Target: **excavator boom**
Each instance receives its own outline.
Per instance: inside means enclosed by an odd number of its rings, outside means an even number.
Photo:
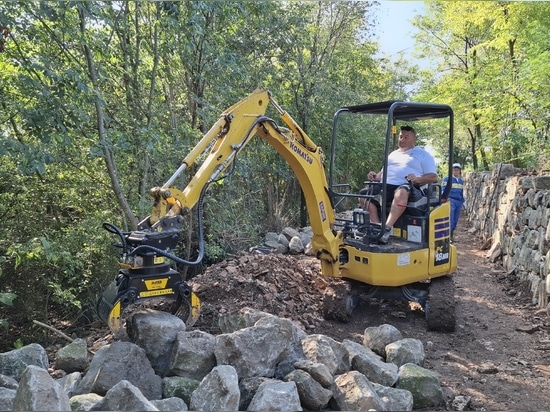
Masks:
[[[187,215],[199,200],[202,190],[216,181],[233,162],[254,136],[260,136],[277,151],[291,167],[299,182],[305,198],[313,233],[312,247],[316,254],[323,262],[323,274],[327,276],[337,276],[338,269],[337,265],[339,242],[332,230],[335,218],[331,202],[323,163],[325,158],[323,150],[312,141],[287,112],[276,103],[269,92],[259,89],[249,96],[224,111],[218,120],[184,159],[176,172],[163,186],[152,189],[154,204],[150,219],[152,225],[167,215],[180,214]],[[207,151],[207,156],[189,182],[183,190],[171,186],[180,173],[195,163]],[[275,108],[286,127],[279,126],[271,118],[264,116],[269,103]]]

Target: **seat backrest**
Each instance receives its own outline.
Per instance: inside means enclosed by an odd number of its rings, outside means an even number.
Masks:
[[[442,192],[440,183],[432,183],[426,185],[426,192],[425,192],[428,199],[430,205],[437,205],[441,204],[441,196]]]
[[[419,200],[415,201],[411,201],[407,203],[406,213],[415,216],[420,216],[428,213],[430,209],[430,206],[435,206],[440,204],[441,198],[441,185],[438,183],[431,183],[423,185],[418,188],[422,191],[423,195]]]

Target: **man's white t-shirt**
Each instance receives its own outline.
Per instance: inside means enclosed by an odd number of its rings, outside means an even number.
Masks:
[[[396,185],[407,184],[406,176],[411,173],[417,176],[421,176],[428,173],[437,173],[436,165],[433,156],[421,147],[416,146],[404,152],[397,149],[390,153],[388,157],[388,165],[387,184]]]

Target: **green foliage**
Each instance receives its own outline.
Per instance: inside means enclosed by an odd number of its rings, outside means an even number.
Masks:
[[[9,306],[13,306],[13,302],[17,295],[13,293],[7,292],[0,292],[0,302],[1,304]],[[9,324],[8,320],[6,319],[0,318],[0,326],[6,330],[7,331]]]
[[[17,296],[13,293],[0,293],[0,303],[11,306],[13,305],[13,301],[16,297]]]
[[[117,2],[17,2],[2,4],[0,23],[9,26],[11,34],[0,57],[0,99],[3,108],[0,123],[0,214],[3,218],[0,240],[0,254],[8,257],[2,265],[5,275],[0,278],[0,290],[17,294],[13,313],[28,320],[48,317],[52,308],[73,319],[95,304],[99,291],[116,276],[118,258],[111,235],[100,228],[103,221],[112,222],[126,230],[149,213],[151,206],[148,189],[164,183],[220,112],[261,85],[272,90],[277,99],[322,147],[329,147],[332,114],[340,105],[375,100],[389,84],[376,78],[381,72],[372,55],[377,51],[365,38],[370,29],[365,18],[369,4],[336,2],[300,3],[271,1],[234,3],[220,1],[148,2],[121,1]],[[259,242],[264,232],[300,223],[300,186],[284,161],[268,145],[257,143],[239,158],[233,174],[215,188],[205,207],[206,241],[206,260],[212,262]],[[189,244],[183,245],[183,252],[197,250],[192,236]],[[361,156],[350,146],[349,155]]]
[[[422,72],[405,60],[391,62],[375,58],[377,45],[369,40],[375,29],[371,2],[284,2],[269,0],[259,2],[187,1],[139,2],[125,0],[115,2],[5,2],[0,9],[0,23],[11,30],[0,56],[0,215],[4,224],[0,227],[1,292],[17,294],[8,317],[16,314],[28,320],[47,317],[53,308],[72,320],[94,305],[99,293],[117,274],[117,257],[113,236],[100,227],[107,220],[128,231],[151,211],[149,189],[167,182],[182,160],[222,111],[260,86],[267,88],[326,154],[330,150],[333,115],[340,107],[390,99],[411,99],[449,103],[456,114],[455,158],[476,168],[488,167],[492,161],[511,161],[523,166],[538,164],[548,156],[549,97],[543,93],[550,68],[547,42],[549,2],[429,2],[429,13],[418,21],[426,53],[441,59],[437,74]],[[239,155],[232,174],[213,186],[205,204],[206,262],[211,263],[258,243],[265,232],[305,224],[300,186],[287,164],[270,146],[257,138]],[[361,188],[367,172],[381,167],[384,123],[367,126],[357,119],[341,125],[333,183],[349,183],[355,190]],[[443,157],[448,154],[436,124],[421,132]],[[197,238],[190,235],[181,246],[183,253],[195,254]],[[277,121],[277,114],[270,108],[267,113]]]
[[[495,162],[512,163],[518,167],[540,167],[540,153],[547,151],[548,141],[550,97],[539,92],[547,82],[550,55],[540,33],[547,33],[549,24],[546,16],[550,9],[547,2],[438,2],[429,2],[427,15],[416,19],[421,32],[419,38],[426,56],[437,57],[439,75],[436,82],[426,83],[422,95],[424,99],[446,102],[454,108],[456,115],[456,141],[459,152],[468,153],[466,160],[476,168],[490,169]],[[468,15],[468,19],[456,19],[456,15]]]
[[[15,293],[7,292],[0,292],[0,304],[8,306],[13,306],[13,302],[14,300],[17,296]],[[9,324],[7,319],[0,318],[0,327],[4,328],[7,332],[7,330]],[[1,266],[6,260],[5,256],[0,256],[0,279],[2,276],[2,266]]]

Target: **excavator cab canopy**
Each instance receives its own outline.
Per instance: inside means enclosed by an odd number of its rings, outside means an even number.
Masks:
[[[391,112],[395,120],[412,121],[430,119],[443,118],[452,116],[452,110],[449,106],[441,104],[408,102],[396,100],[388,101],[350,106],[342,108],[341,111],[347,111],[352,113],[375,114],[384,115],[388,116]]]
[[[341,158],[341,152],[346,150],[347,140],[341,136],[346,134],[367,132],[371,130],[381,131],[379,135],[382,139],[385,129],[385,138],[383,150],[379,150],[381,157],[380,162],[386,168],[388,154],[395,148],[397,139],[397,125],[412,124],[416,128],[416,124],[425,121],[440,119],[448,119],[448,123],[441,129],[446,129],[447,137],[447,147],[439,147],[440,151],[448,156],[442,163],[449,165],[445,175],[452,178],[454,122],[454,114],[452,108],[445,104],[403,101],[399,100],[384,101],[343,107],[336,111],[333,122],[328,179],[329,190],[336,207],[348,197],[355,197],[356,193],[348,182],[341,182],[336,180],[336,158],[340,156],[340,161],[347,160]],[[355,126],[357,131],[351,133],[348,129],[354,129],[348,125],[343,126],[345,115],[366,115],[367,121],[360,127]],[[449,184],[441,195],[442,199],[446,199],[451,188]],[[371,170],[376,170],[376,165],[371,165]],[[368,170],[364,170],[365,176]]]

